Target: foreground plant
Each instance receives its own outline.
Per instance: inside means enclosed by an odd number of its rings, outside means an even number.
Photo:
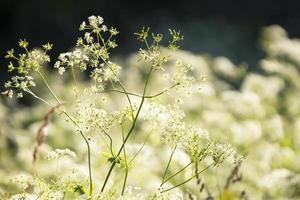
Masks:
[[[47,43],[40,49],[29,50],[27,40],[20,40],[19,45],[25,52],[16,54],[14,49],[7,52],[6,58],[11,60],[8,67],[9,71],[16,73],[4,86],[7,90],[3,93],[12,98],[16,92],[18,98],[23,97],[23,93],[29,94],[65,116],[67,123],[72,124],[75,133],[79,133],[86,145],[88,172],[88,186],[75,181],[64,184],[59,183],[59,178],[47,185],[40,177],[27,177],[23,194],[19,194],[11,199],[25,199],[30,196],[42,196],[46,199],[59,199],[68,198],[66,193],[79,193],[83,199],[140,199],[141,191],[136,194],[127,186],[130,170],[135,171],[134,161],[141,153],[149,139],[148,135],[140,147],[134,154],[128,152],[129,140],[141,127],[146,126],[150,131],[161,135],[162,146],[171,148],[170,154],[161,173],[161,182],[153,188],[153,194],[147,194],[142,198],[157,199],[170,199],[168,192],[184,185],[212,167],[218,167],[227,158],[236,154],[230,144],[221,144],[211,140],[207,131],[188,123],[184,121],[184,111],[180,108],[181,102],[179,97],[172,102],[165,105],[161,101],[164,96],[170,96],[179,94],[183,96],[192,95],[199,90],[199,84],[202,80],[192,76],[192,66],[180,60],[174,62],[170,60],[169,51],[176,51],[179,47],[178,43],[184,38],[179,31],[170,30],[170,39],[166,45],[169,52],[162,47],[164,39],[162,34],[151,33],[149,28],[144,28],[139,32],[135,34],[144,47],[139,50],[139,61],[143,63],[144,69],[143,89],[140,93],[129,91],[121,76],[121,67],[111,60],[110,51],[118,46],[114,38],[119,32],[114,28],[109,28],[103,24],[104,20],[98,16],[92,16],[80,25],[80,30],[84,32],[84,36],[78,38],[74,50],[60,55],[54,66],[58,71],[59,75],[67,76],[66,73],[70,73],[74,82],[74,105],[66,100],[62,100],[52,88],[45,77],[43,67],[50,62],[50,58],[46,53],[52,49],[52,44]],[[107,146],[102,152],[110,164],[106,174],[102,174],[103,180],[93,180],[94,174],[97,168],[93,167],[91,156],[91,141],[98,141]],[[189,162],[177,171],[173,172],[170,170],[174,156],[178,150],[183,151],[189,156]],[[46,99],[33,90],[39,77],[52,96],[54,100]],[[165,80],[165,86],[159,91],[151,91],[151,80],[152,76],[159,76]],[[71,155],[76,160],[75,153],[67,150],[56,150],[49,153],[47,159],[54,158],[58,160],[60,155]],[[88,72],[91,79],[90,87],[80,88],[80,72]],[[112,175],[117,166],[121,170],[123,178],[121,182],[112,180]],[[189,168],[192,169],[196,166],[203,166],[202,170],[195,171],[187,178],[179,179]],[[108,105],[113,98],[115,103],[113,109]],[[28,187],[34,188],[28,191]],[[169,66],[174,66],[171,70]],[[143,184],[138,186],[143,188]]]

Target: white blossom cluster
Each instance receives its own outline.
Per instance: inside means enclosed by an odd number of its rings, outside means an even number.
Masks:
[[[39,198],[47,200],[59,200],[63,199],[63,192],[55,189],[56,188],[52,187],[43,180],[39,178],[23,174],[11,178],[11,182],[12,182],[22,186],[23,188],[24,193],[17,194],[12,196],[10,199],[13,200],[19,200],[21,199],[30,200],[34,199]],[[30,193],[24,191],[30,191],[31,189]]]
[[[75,152],[72,151],[68,149],[56,149],[52,151],[51,151],[46,154],[45,159],[50,160],[56,160],[60,158],[61,157],[66,156],[71,158],[75,158],[77,157],[75,153]]]
[[[33,73],[40,70],[43,65],[50,62],[50,58],[47,54],[47,51],[50,51],[52,48],[52,44],[48,43],[42,46],[43,50],[38,49],[34,49],[29,52],[27,48],[29,44],[26,40],[19,40],[19,46],[25,50],[25,53],[21,53],[17,54],[14,49],[7,51],[7,55],[4,57],[11,60],[8,66],[8,71],[17,73],[18,75],[13,76],[10,80],[5,83],[5,87],[7,90],[3,93],[12,98],[15,90],[18,98],[23,98],[23,92],[29,92],[29,88],[36,85],[33,78]]]
[[[212,157],[216,165],[217,165],[223,162],[225,158],[229,157],[231,155],[235,154],[235,152],[231,146],[227,144],[219,144],[212,141],[209,136],[208,131],[194,126],[185,122],[184,119],[185,113],[177,106],[172,107],[168,106],[166,107],[160,104],[156,103],[151,103],[144,109],[143,119],[147,121],[147,123],[152,123],[154,127],[157,127],[157,132],[161,132],[161,141],[164,143],[171,144],[172,146],[177,145],[183,147],[190,156],[191,160],[196,163],[201,161],[208,156]]]

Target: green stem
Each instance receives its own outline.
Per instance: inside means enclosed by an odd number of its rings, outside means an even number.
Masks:
[[[145,99],[144,97],[146,93],[147,88],[150,76],[151,73],[153,69],[153,66],[151,66],[150,70],[147,76],[144,88],[143,95],[142,99],[137,112],[136,116],[134,117],[132,125],[129,131],[118,152],[117,157],[120,155],[128,139],[132,133],[135,127],[136,123],[138,117],[142,107]],[[103,185],[101,189],[101,192],[103,192],[105,188],[105,187],[113,169],[114,169],[116,162],[113,162],[110,168],[106,177]]]
[[[208,169],[216,163],[213,163],[209,165],[205,168],[193,176],[186,180],[172,187],[165,190],[161,191],[161,193],[167,192],[176,188],[182,185],[183,185],[193,179],[198,175],[202,173]]]
[[[164,180],[170,165],[172,159],[174,154],[177,147],[177,146],[176,144],[172,150],[171,149],[171,154],[168,161],[167,166],[165,170],[162,178],[161,185],[160,185],[161,187],[164,183]]]
[[[161,95],[167,92],[171,89],[181,84],[179,83],[177,83],[173,85],[169,88],[164,90],[163,91],[156,94],[155,95],[145,96],[145,98],[153,98]]]
[[[89,194],[91,197],[92,193],[92,176],[91,161],[91,157],[90,146],[88,141],[85,135],[81,130],[80,132],[81,136],[82,136],[86,143],[88,152],[88,159],[89,177]],[[60,100],[58,98],[51,88],[50,87],[46,80],[42,74],[38,69],[37,71],[38,73],[44,82],[46,86],[52,94],[59,104],[61,104]],[[78,125],[74,119],[65,111],[60,111],[63,113],[77,126],[79,126]],[[48,102],[39,97],[29,90],[28,90],[34,97],[42,101],[48,105],[51,106]]]
[[[171,87],[160,92],[154,95],[150,95],[144,96],[145,97],[143,98],[148,98],[148,99],[157,97],[167,92],[171,89],[181,84],[179,83],[177,83],[171,86]],[[119,93],[126,94],[126,92],[120,90],[115,89],[106,91],[104,91],[108,93],[109,92],[117,92]],[[133,96],[140,97],[142,98],[143,96],[135,93],[129,92],[127,92],[127,94]]]
[[[126,147],[124,146],[123,150],[124,154],[125,166],[125,175],[123,183],[121,195],[123,196],[125,190],[128,174],[128,166],[126,154]],[[123,144],[124,142],[124,131],[123,124],[121,124],[122,128],[122,134]]]
[[[35,98],[41,101],[49,106],[49,107],[54,108],[54,106],[53,106],[48,102],[44,99],[38,96],[28,88],[24,89],[26,90],[23,90],[30,94]]]
[[[134,119],[133,108],[130,97],[129,96],[127,93],[127,92],[124,86],[120,80],[118,80],[118,78],[114,71],[112,70],[110,66],[104,58],[101,58],[103,61],[111,71],[114,75],[116,78],[117,82],[120,86],[124,92],[128,101],[132,112],[131,113],[132,119]],[[108,51],[106,45],[106,44],[101,34],[97,34],[97,36],[99,36],[101,40],[106,51],[106,52]],[[99,42],[98,40],[98,44],[101,46]]]
[[[71,68],[72,73],[75,83],[76,87],[77,85],[77,80],[74,68],[72,65]]]
[[[145,96],[146,91],[150,75],[153,69],[153,68],[152,66],[147,76],[145,85],[143,93],[142,99],[140,104],[135,118],[134,119],[133,125],[132,125],[130,130],[127,135],[120,149],[119,148],[118,156],[119,156],[121,152],[124,147],[125,144],[130,136],[131,135],[136,123],[138,117],[142,107],[145,100],[144,96]]]
[[[160,186],[161,186],[168,181],[183,171],[193,163],[194,162],[191,162],[177,172],[169,177],[165,180],[162,182]]]
[[[90,146],[88,141],[86,137],[82,131],[80,131],[81,136],[83,137],[86,143],[88,152],[88,160],[89,176],[89,196],[91,197],[93,190],[92,174],[91,163],[91,157]]]
[[[110,142],[109,148],[111,153],[114,158],[115,156],[114,157],[113,146],[113,141],[111,137],[106,131],[102,130],[107,137],[109,138]]]
[[[38,73],[42,79],[46,86],[49,90],[53,96],[57,101],[60,105],[61,102],[60,101],[54,92],[50,87],[48,83],[42,74],[38,69],[37,71]]]
[[[128,163],[128,166],[130,166],[130,165],[142,150],[145,145],[149,139],[152,133],[152,131],[147,137],[140,148],[139,149],[134,155]]]
[[[128,93],[125,88],[121,81],[120,81],[115,73],[111,68],[109,64],[104,60],[106,59],[102,59],[103,61],[111,71],[114,75],[116,78],[118,84],[122,89],[125,94],[131,109],[131,116],[133,121],[134,119],[134,115],[133,113],[134,111],[131,100]]]
[[[91,156],[90,145],[87,138],[84,133],[81,130],[79,131],[81,135],[85,141],[87,146],[88,154],[88,160],[89,176],[89,196],[91,197],[93,190],[93,186],[92,186],[93,184],[92,177],[91,160]],[[77,122],[68,114],[69,113],[65,111],[61,111],[74,123],[74,125],[78,126]]]

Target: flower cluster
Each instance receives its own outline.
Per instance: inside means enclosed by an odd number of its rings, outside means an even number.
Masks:
[[[28,75],[23,75],[25,76],[13,76],[11,80],[6,82],[5,84],[5,88],[8,89],[7,94],[11,99],[13,95],[13,90],[9,88],[12,88],[18,91],[17,96],[17,98],[22,98],[23,96],[23,91],[28,92],[29,92],[29,88],[32,87],[36,86],[35,82],[33,81],[33,77]]]
[[[164,64],[168,61],[169,56],[164,54],[163,52],[163,48],[160,46],[163,39],[163,35],[159,34],[151,33],[152,39],[151,37],[152,42],[151,44],[148,42],[150,33],[150,28],[145,28],[143,27],[141,31],[134,34],[137,35],[138,40],[145,43],[146,47],[145,49],[141,48],[140,47],[139,54],[140,60],[150,64],[154,69],[160,70],[164,70],[163,65]],[[179,47],[178,43],[183,39],[183,38],[179,31],[178,32],[174,30],[168,30],[170,31],[170,35],[172,39],[168,44],[168,48],[172,50],[177,50]]]
[[[184,91],[187,91],[187,94],[191,94],[192,90],[193,92],[193,88],[195,85],[195,78],[191,75],[188,74],[191,73],[192,67],[192,65],[190,64],[185,63],[181,60],[177,60],[175,64],[176,68],[174,73],[169,77],[167,76],[171,83],[176,84],[178,84],[177,89],[180,89]]]
[[[185,113],[180,109],[178,105],[174,106],[164,106],[160,104],[153,102],[146,107],[143,111],[144,112],[143,119],[153,124],[153,127],[159,127],[159,131],[161,134],[161,142],[182,147],[188,154],[193,162],[201,162],[205,158],[209,156],[214,160],[215,165],[219,165],[228,157],[235,154],[235,152],[231,146],[227,144],[222,144],[216,143],[210,139],[208,131],[194,126],[185,122],[184,119]]]
[[[16,73],[19,75],[13,76],[10,80],[5,83],[5,87],[7,90],[2,94],[6,94],[10,97],[14,96],[13,95],[15,90],[18,98],[24,97],[22,92],[30,92],[29,88],[36,85],[34,81],[32,73],[35,72],[39,72],[40,68],[46,63],[50,63],[50,58],[47,54],[47,51],[50,51],[52,48],[52,44],[48,43],[42,46],[44,50],[38,49],[34,49],[31,51],[27,50],[29,43],[25,40],[19,40],[19,47],[23,48],[26,52],[16,55],[14,49],[9,50],[4,58],[11,59],[8,66],[8,71]]]
[[[98,83],[99,87],[104,87],[100,85],[105,83],[103,82],[110,81],[117,81],[120,69],[120,66],[110,61],[110,50],[116,48],[117,44],[113,37],[119,33],[116,29],[112,27],[108,29],[106,25],[103,24],[104,21],[102,17],[98,16],[90,16],[87,24],[84,20],[80,26],[79,31],[87,31],[84,33],[84,37],[79,37],[77,41],[76,46],[74,50],[70,52],[60,54],[57,61],[55,63],[54,67],[58,69],[59,74],[63,74],[67,69],[71,69],[73,71],[78,68],[82,71],[86,71],[88,67],[92,67],[91,73],[91,77]]]
[[[45,155],[45,159],[50,160],[56,160],[61,157],[64,156],[66,156],[72,158],[76,158],[76,154],[72,151],[68,149],[55,149],[55,150],[48,152],[46,156]]]

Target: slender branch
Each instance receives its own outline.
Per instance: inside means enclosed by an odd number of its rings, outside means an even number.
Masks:
[[[38,73],[44,82],[46,86],[49,90],[53,96],[57,101],[60,105],[61,103],[60,101],[54,92],[51,88],[46,80],[42,74],[38,69],[37,71]]]
[[[110,145],[109,146],[112,156],[114,157],[113,146],[113,141],[111,137],[106,131],[102,130],[107,137],[108,137],[110,141]]]
[[[55,107],[48,102],[42,98],[38,96],[28,88],[27,88],[23,91],[25,91],[30,94],[35,98],[41,101],[47,105],[52,108],[53,108]]]
[[[170,88],[166,89],[161,92],[158,93],[154,95],[149,96],[145,96],[145,98],[153,98],[161,95],[167,92],[171,89],[181,84],[179,83],[175,83],[177,84],[172,85]]]
[[[160,186],[162,186],[162,185],[170,180],[177,175],[183,171],[193,163],[192,160],[191,162],[177,172],[169,177],[165,180],[164,180]]]
[[[151,99],[149,98],[154,98],[159,96],[167,92],[171,89],[181,84],[179,83],[177,83],[173,85],[169,88],[162,91],[158,93],[157,94],[144,96],[145,99],[147,98]],[[108,90],[103,92],[103,93],[105,92],[109,93],[110,92],[116,92],[130,95],[138,97],[141,97],[142,99],[143,96],[132,92],[127,92],[127,93],[123,91],[115,89],[111,89],[113,90]]]
[[[139,149],[134,155],[128,163],[129,167],[130,165],[135,159],[142,150],[145,145],[149,139],[151,135],[152,131],[147,137],[140,148]]]
[[[123,84],[118,78],[114,71],[112,70],[110,66],[105,59],[102,58],[103,61],[111,71],[114,75],[116,78],[118,84],[122,89],[125,94],[131,109],[131,112],[132,120],[134,119],[134,115],[133,113],[134,111],[131,100],[128,94],[128,93],[125,88]]]
[[[88,151],[88,160],[89,176],[89,196],[91,197],[93,190],[92,174],[91,163],[91,157],[90,146],[88,141],[84,133],[80,130],[80,133],[81,135],[84,139],[86,143]]]
[[[91,160],[91,155],[90,146],[87,138],[84,133],[80,130],[79,131],[81,135],[85,141],[87,146],[88,154],[88,160],[89,176],[89,194],[91,197],[93,190],[93,186],[92,177]],[[77,122],[70,116],[68,112],[64,111],[60,111],[63,112],[74,124],[74,125],[78,126]]]
[[[87,146],[88,154],[88,159],[89,177],[89,194],[91,197],[92,193],[92,176],[91,163],[91,159],[90,146],[88,140],[83,132],[80,129],[80,133],[83,138],[85,141]],[[33,93],[31,90],[27,89],[26,92],[30,93],[32,95],[36,98],[40,100],[49,106],[53,108],[55,108],[45,100]],[[78,127],[78,125],[76,121],[69,115],[69,113],[63,110],[58,110],[67,116],[74,124],[75,125]],[[49,86],[48,88],[50,88]]]
[[[172,150],[171,149],[171,154],[168,161],[167,165],[162,178],[161,185],[160,185],[161,187],[164,183],[164,180],[170,165],[172,159],[174,154],[177,147],[177,146],[176,144]]]
[[[128,174],[128,166],[126,154],[126,149],[125,145],[124,145],[123,152],[124,152],[125,168],[125,175],[123,183],[121,195],[123,195],[125,190],[127,180]],[[122,128],[122,138],[124,144],[124,142],[124,129],[123,124],[121,124]]]
[[[143,95],[141,102],[137,111],[137,113],[133,120],[133,121],[132,125],[119,150],[117,155],[118,157],[121,153],[128,139],[132,133],[135,127],[136,123],[138,117],[142,107],[145,99],[144,97],[146,93],[147,88],[150,75],[153,69],[153,66],[151,66],[150,70],[147,76],[144,88]],[[106,177],[103,185],[101,189],[101,192],[103,192],[105,188],[105,187],[113,169],[114,169],[116,162],[113,162],[110,168]],[[128,96],[127,92],[126,95]]]
[[[153,67],[151,67],[147,77],[146,80],[144,89],[143,94],[143,96],[140,104],[135,118],[133,124],[124,141],[120,149],[119,148],[118,156],[119,156],[121,152],[124,147],[125,144],[132,133],[132,132],[134,128],[139,114],[143,105],[145,98],[144,98],[148,84],[149,78],[151,73],[153,69]]]
[[[77,85],[77,80],[74,68],[75,67],[71,66],[72,75],[74,79],[75,83],[76,87]]]
[[[182,185],[183,185],[193,179],[198,175],[202,173],[208,169],[216,163],[212,163],[206,167],[202,170],[188,179],[172,187],[165,190],[161,191],[161,193],[167,192],[176,188]]]
[[[142,95],[137,94],[130,92],[125,92],[120,90],[114,89],[110,90],[104,91],[102,93],[119,92],[117,93],[127,94],[133,96],[141,97],[142,99]]]

